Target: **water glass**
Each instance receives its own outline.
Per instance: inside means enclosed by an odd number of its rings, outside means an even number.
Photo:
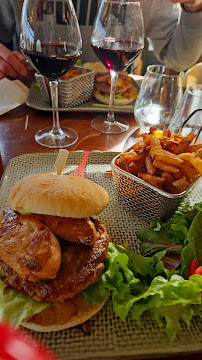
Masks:
[[[138,96],[136,100],[134,111],[135,118],[139,127],[142,131],[147,132],[150,127],[155,127],[161,130],[164,130],[168,128],[171,119],[174,113],[182,98],[183,90],[183,81],[184,73],[176,71],[163,65],[148,65]]]
[[[202,84],[198,84],[194,85],[191,85],[187,87],[184,93],[182,100],[171,121],[169,128],[172,132],[177,133],[182,130],[182,135],[185,136],[189,133],[192,132],[196,134],[200,137],[202,126]]]

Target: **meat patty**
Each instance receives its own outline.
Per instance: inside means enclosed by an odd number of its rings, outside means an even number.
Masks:
[[[34,282],[40,279],[51,279],[55,278],[60,266],[61,260],[61,251],[59,242],[52,232],[43,224],[29,215],[23,215],[17,211],[5,210],[0,217],[0,258],[4,261],[18,273],[20,277]]]
[[[72,298],[78,293],[92,284],[99,281],[102,275],[104,266],[103,261],[107,256],[108,246],[109,240],[105,228],[96,221],[97,235],[97,239],[93,247],[61,240],[60,244],[61,246],[61,265],[58,273],[55,279],[51,280],[41,280],[36,283],[33,283],[27,280],[23,279],[11,268],[2,260],[0,262],[0,268],[3,273],[3,281],[7,284],[20,291],[31,296],[38,301],[61,302],[68,298]]]
[[[54,233],[56,237],[59,237],[65,240],[73,242],[78,242],[83,243],[87,245],[92,245],[95,243],[97,236],[96,228],[93,222],[90,218],[70,218],[55,216],[46,215],[32,214],[33,217],[37,219],[43,223]]]

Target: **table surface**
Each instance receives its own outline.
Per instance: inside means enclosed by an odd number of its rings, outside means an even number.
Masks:
[[[55,149],[51,149],[41,146],[35,142],[34,135],[38,130],[51,125],[52,123],[52,116],[51,112],[45,112],[32,109],[24,105],[22,105],[15,109],[0,117],[0,177],[1,177],[6,166],[11,159],[24,153],[45,152],[56,151]],[[77,132],[79,137],[77,143],[76,143],[67,149],[71,151],[78,150],[90,150],[113,151],[122,151],[126,141],[136,129],[136,123],[133,114],[121,114],[121,116],[128,120],[130,127],[128,131],[119,135],[107,135],[98,132],[91,127],[91,120],[99,113],[80,113],[71,111],[73,112],[60,113],[60,122],[61,126],[73,128]],[[202,353],[200,354],[194,354],[187,356],[172,356],[172,360],[197,360],[202,359]],[[29,116],[28,127],[25,131],[25,123],[27,114]],[[162,355],[161,359],[165,359],[162,348]]]

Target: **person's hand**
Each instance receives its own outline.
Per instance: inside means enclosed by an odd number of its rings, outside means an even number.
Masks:
[[[20,62],[24,59],[25,59],[23,55],[20,53],[16,51],[11,51],[2,44],[0,44],[0,80],[6,77],[10,79],[15,79],[19,77],[20,76],[26,76],[27,74],[27,70],[25,66]]]
[[[194,13],[195,12],[197,12],[202,11],[202,0],[171,0],[172,3],[178,3],[183,4],[184,7],[186,11]]]

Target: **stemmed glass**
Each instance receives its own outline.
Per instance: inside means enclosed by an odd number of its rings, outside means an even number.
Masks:
[[[182,133],[183,137],[187,135],[191,132],[196,134],[195,142],[198,140],[200,143],[202,136],[202,84],[196,84],[195,85],[191,85],[187,87],[185,91],[181,102],[175,112],[173,116],[169,125],[170,132],[178,133]]]
[[[114,104],[116,84],[119,73],[130,66],[143,49],[144,43],[143,18],[139,2],[123,0],[102,0],[101,4],[96,17],[91,37],[91,45],[97,56],[100,60],[110,72],[111,78],[111,87],[109,103],[109,111],[107,117],[103,116],[100,116],[92,120],[92,127],[103,133],[110,134],[118,134],[127,131],[129,127],[128,122],[124,119],[114,117]]]
[[[45,0],[25,0],[23,6],[21,24],[20,47],[22,52],[33,67],[42,75],[49,80],[51,92],[51,96],[53,112],[53,126],[38,131],[35,135],[35,140],[42,145],[51,148],[61,148],[69,146],[75,143],[78,139],[78,135],[73,129],[67,128],[61,128],[59,123],[58,102],[58,79],[71,69],[77,60],[81,53],[82,45],[82,41],[78,23],[72,0],[64,0],[60,2]]]
[[[164,65],[151,65],[148,66],[135,103],[134,112],[136,121],[140,128],[144,132],[148,132],[151,127],[156,127],[161,130],[166,130],[175,111],[181,100],[183,93],[183,83],[184,73],[182,72],[176,71]]]

